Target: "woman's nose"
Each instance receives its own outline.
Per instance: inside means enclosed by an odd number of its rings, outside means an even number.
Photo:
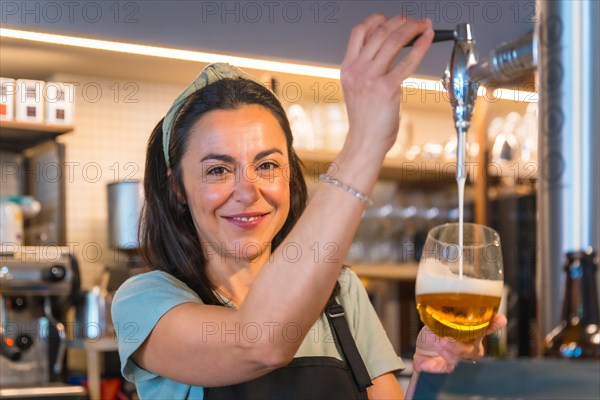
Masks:
[[[258,200],[260,196],[259,187],[259,182],[260,178],[251,167],[245,167],[247,168],[240,169],[236,175],[236,180],[233,195],[234,200],[238,201],[244,204],[251,204]]]

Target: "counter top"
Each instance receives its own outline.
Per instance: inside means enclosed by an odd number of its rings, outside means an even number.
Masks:
[[[361,277],[373,279],[381,279],[401,281],[414,281],[417,275],[418,267],[418,263],[405,263],[403,264],[350,264],[350,268]]]

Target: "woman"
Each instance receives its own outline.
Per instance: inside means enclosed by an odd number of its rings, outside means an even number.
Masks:
[[[113,318],[118,329],[119,349],[124,377],[135,382],[141,398],[237,398],[404,398],[393,372],[402,368],[402,362],[395,354],[355,274],[341,267],[386,153],[395,141],[399,123],[400,83],[416,68],[434,37],[429,22],[373,15],[353,29],[341,70],[350,128],[343,148],[335,159],[336,171],[324,176],[310,203],[306,206],[306,190],[285,112],[273,94],[238,69],[220,64],[209,66],[177,100],[149,139],[145,177],[146,200],[140,228],[142,256],[154,271],[131,278],[118,291],[113,302]],[[475,359],[481,355],[481,340],[467,345],[448,341],[422,331],[415,360],[415,370],[450,371],[460,358]],[[419,34],[420,38],[398,65],[392,63],[404,45]]]

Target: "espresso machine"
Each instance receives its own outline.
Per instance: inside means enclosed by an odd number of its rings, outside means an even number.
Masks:
[[[77,261],[66,247],[50,246],[3,246],[0,255],[0,346],[1,350],[0,363],[0,399],[16,398],[21,399],[87,399],[87,393],[84,387],[64,384],[64,371],[68,334],[64,319],[65,312],[71,306],[73,297],[79,292],[79,271]]]

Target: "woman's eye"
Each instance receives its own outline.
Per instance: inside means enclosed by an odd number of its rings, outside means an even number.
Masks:
[[[259,170],[268,171],[276,169],[278,166],[276,163],[272,162],[266,162],[261,164],[260,164],[258,168]]]
[[[214,175],[212,176],[222,175],[226,173],[227,172],[226,168],[221,166],[217,166],[210,169],[207,172],[208,175]]]

